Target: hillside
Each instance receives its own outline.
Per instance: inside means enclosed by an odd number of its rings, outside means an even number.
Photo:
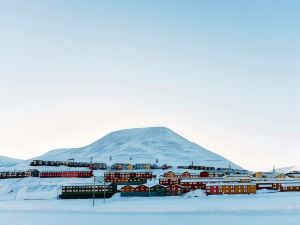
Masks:
[[[155,163],[157,158],[159,164],[167,163],[175,166],[178,165],[190,165],[193,160],[194,164],[221,167],[228,167],[230,163],[233,168],[242,168],[221,156],[210,151],[196,144],[189,141],[167,128],[161,127],[152,127],[150,128],[139,128],[122,130],[113,132],[105,136],[99,140],[87,146],[79,148],[72,148],[52,150],[37,158],[47,160],[66,160],[73,158],[77,161],[89,161],[91,156],[96,161],[105,162],[109,164],[116,162],[141,163]]]
[[[3,156],[0,156],[0,167],[7,167],[16,165],[18,163],[22,162],[22,160],[16,159],[11,158]]]

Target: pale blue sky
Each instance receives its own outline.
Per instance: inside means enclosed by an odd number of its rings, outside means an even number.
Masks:
[[[300,165],[300,102],[300,1],[259,0],[255,1],[170,1],[122,1],[61,1],[7,1],[0,1],[0,155],[22,158],[28,158],[39,155],[53,148],[83,146],[114,130],[133,127],[156,126],[167,126],[187,138],[234,161],[247,169],[265,170],[277,166]]]

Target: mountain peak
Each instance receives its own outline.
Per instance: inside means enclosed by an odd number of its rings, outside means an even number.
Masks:
[[[157,158],[160,164],[166,163],[174,166],[181,165],[189,165],[193,162],[199,165],[212,166],[226,168],[230,165],[234,168],[242,169],[242,168],[221,156],[210,151],[196,144],[189,141],[166,127],[149,127],[145,128],[135,128],[116,131],[110,133],[89,145],[79,148],[74,148],[53,150],[37,158],[48,160],[66,160],[72,158],[78,161],[89,161],[91,156],[95,161],[104,162],[110,164],[117,162],[130,163],[155,163]]]

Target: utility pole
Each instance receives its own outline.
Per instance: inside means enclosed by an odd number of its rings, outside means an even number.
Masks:
[[[57,191],[57,201],[59,198],[59,193],[58,193],[61,188],[61,191],[63,186],[62,186],[58,188]]]
[[[104,177],[104,195],[103,202],[105,205],[106,192],[105,179]]]
[[[94,169],[93,164],[93,157],[91,157],[90,164],[89,168],[93,170]]]
[[[94,180],[93,189],[93,208],[95,204],[95,181],[96,177],[94,176],[93,175]]]

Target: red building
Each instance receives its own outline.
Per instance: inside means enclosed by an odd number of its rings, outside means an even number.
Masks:
[[[222,194],[222,188],[220,188],[218,184],[213,184],[215,185],[207,185],[206,187],[206,191],[207,195],[213,195]]]
[[[57,177],[72,178],[89,178],[93,176],[93,171],[43,171],[45,172],[40,172],[40,177],[43,178],[53,178]]]
[[[187,171],[186,171],[182,173],[176,173],[172,171],[170,171],[165,173],[164,173],[163,177],[167,178],[171,178],[175,177],[180,178],[199,178],[216,177],[223,177],[224,175],[223,173],[212,171],[203,171],[199,173],[191,173]]]
[[[176,184],[172,184],[174,185],[169,185],[167,188],[167,195],[172,196],[179,196],[187,192],[183,186]]]
[[[149,187],[145,185],[140,185],[134,188],[135,193],[136,192],[147,192],[148,194],[149,190]]]
[[[181,180],[180,183],[180,185],[184,187],[188,190],[194,190],[198,189],[205,190],[206,188],[206,183],[202,181],[198,180]]]
[[[159,180],[159,184],[167,186],[169,185],[178,184],[180,183],[181,179],[180,179],[176,177],[171,177],[173,178],[160,178]]]
[[[113,179],[128,178],[137,178],[150,179],[154,178],[152,172],[105,172],[104,175],[105,181],[109,182],[108,181]]]

